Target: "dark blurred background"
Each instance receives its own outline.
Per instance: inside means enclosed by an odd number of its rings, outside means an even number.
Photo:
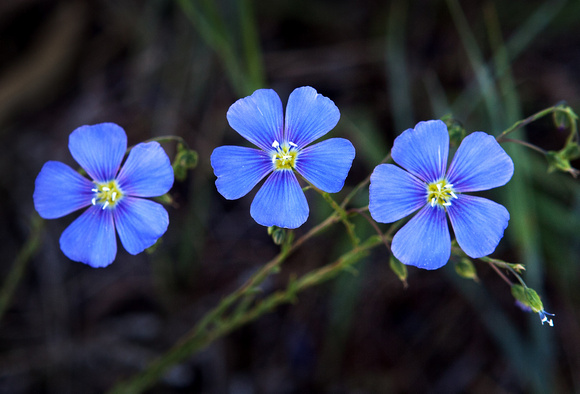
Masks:
[[[249,207],[255,191],[238,201],[226,201],[216,190],[208,156],[217,145],[245,143],[227,124],[225,113],[234,101],[261,87],[274,88],[285,102],[292,89],[309,84],[336,103],[343,117],[331,135],[351,139],[358,153],[341,196],[366,177],[388,152],[396,135],[418,122],[452,113],[469,131],[480,130],[497,135],[516,121],[563,100],[580,112],[580,3],[576,1],[489,1],[218,0],[103,0],[81,1],[3,0],[0,4],[0,230],[2,257],[0,268],[3,286],[18,256],[26,262],[11,302],[0,322],[0,393],[98,393],[133,375],[172,346],[205,313],[278,252],[265,230],[250,218]],[[513,180],[489,196],[508,207],[512,216],[506,235],[493,256],[526,265],[525,281],[542,295],[546,310],[555,314],[555,327],[542,326],[537,315],[518,310],[507,286],[489,266],[477,261],[479,283],[458,277],[451,266],[432,272],[410,268],[406,290],[389,268],[387,251],[380,247],[356,266],[358,274],[344,273],[331,282],[300,294],[295,304],[283,306],[210,345],[169,371],[151,393],[505,393],[580,392],[580,220],[580,182],[562,173],[547,174],[546,160],[536,152],[507,146],[517,168]],[[34,180],[46,160],[59,160],[76,167],[67,149],[68,135],[80,125],[114,121],[126,130],[130,145],[161,135],[181,135],[199,154],[199,166],[173,188],[169,229],[154,253],[129,256],[120,246],[116,261],[106,269],[96,269],[68,260],[59,249],[58,236],[77,215],[45,222],[39,244],[28,259],[21,254],[38,221],[32,202]],[[290,275],[301,274],[332,261],[349,246],[342,227],[337,225],[300,249],[263,286],[266,294],[285,285]],[[518,136],[547,149],[561,149],[567,136],[547,118],[532,124]],[[319,196],[309,191],[310,219],[296,234],[301,235],[331,212]],[[351,206],[367,206],[369,193],[361,191]],[[55,185],[55,199],[68,192]],[[163,144],[171,157],[176,146]]]

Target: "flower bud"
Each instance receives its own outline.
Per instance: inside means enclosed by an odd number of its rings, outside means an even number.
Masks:
[[[471,279],[477,282],[479,281],[475,267],[470,259],[466,258],[462,258],[455,263],[455,270],[457,274],[464,278]]]

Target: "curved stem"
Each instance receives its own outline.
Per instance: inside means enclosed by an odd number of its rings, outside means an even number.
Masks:
[[[290,281],[286,290],[277,292],[267,297],[258,303],[251,309],[235,315],[225,318],[212,327],[208,327],[208,321],[209,315],[214,315],[213,311],[180,340],[171,350],[155,361],[145,370],[128,382],[117,384],[109,393],[139,393],[152,386],[163,374],[169,367],[181,361],[195,352],[205,347],[218,338],[224,335],[270,311],[278,305],[294,301],[298,293],[306,289],[327,281],[350,267],[356,262],[368,255],[368,251],[381,243],[380,237],[370,237],[365,242],[348,252],[332,263],[308,273],[297,279]]]
[[[516,143],[536,151],[545,155],[548,153],[548,152],[541,148],[537,146],[527,142],[520,140],[508,138],[504,138],[503,137],[502,142],[511,142]]]

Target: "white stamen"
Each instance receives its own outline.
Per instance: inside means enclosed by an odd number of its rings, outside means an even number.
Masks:
[[[457,199],[458,198],[453,191],[448,192],[450,193],[453,198]]]
[[[92,198],[91,203],[92,201],[92,205],[96,205],[96,198]]]
[[[91,189],[92,192],[96,192],[100,191],[96,188]]]
[[[298,147],[297,144],[293,143],[294,142],[289,142],[289,145],[293,147]]]
[[[102,209],[104,210],[109,204],[108,199],[103,205]]]
[[[453,184],[448,184],[443,187],[445,188],[452,188],[453,186]]]
[[[446,202],[441,205],[447,206],[450,206],[452,204],[450,202]]]
[[[114,202],[116,198],[117,194],[117,192],[113,192],[112,195],[112,201]]]
[[[433,208],[436,202],[436,198],[434,196],[431,200],[431,205]]]
[[[105,186],[106,187],[102,187],[102,190],[106,192],[110,191],[110,188],[109,188]]]
[[[272,147],[275,147],[273,148],[278,149],[280,145],[278,141],[276,140],[272,143]]]
[[[441,191],[441,184],[439,183],[437,183],[437,188],[440,193]]]

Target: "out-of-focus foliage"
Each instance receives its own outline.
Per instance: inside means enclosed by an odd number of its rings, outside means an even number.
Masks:
[[[100,393],[135,373],[169,349],[202,316],[279,251],[271,236],[248,215],[252,194],[237,201],[227,201],[217,193],[208,157],[216,146],[243,143],[227,124],[225,113],[232,103],[259,87],[273,88],[284,98],[296,87],[310,85],[335,102],[342,114],[333,136],[349,138],[358,151],[342,197],[370,173],[389,151],[395,137],[418,121],[452,115],[468,133],[478,130],[497,135],[519,120],[563,100],[578,113],[580,106],[578,2],[350,1],[298,1],[172,0],[82,2],[30,0],[0,3],[0,137],[5,148],[0,156],[0,240],[4,258],[0,271],[3,279],[17,278],[14,294],[0,322],[0,392]],[[579,392],[580,370],[580,264],[580,181],[563,172],[550,173],[542,154],[506,142],[502,144],[515,161],[514,179],[492,196],[510,210],[510,224],[494,258],[525,265],[526,282],[542,296],[543,307],[556,314],[552,329],[513,305],[511,291],[488,264],[475,262],[479,282],[459,278],[452,267],[432,272],[408,268],[406,290],[392,270],[386,248],[380,248],[329,284],[299,293],[293,305],[283,306],[223,338],[170,371],[154,388],[160,392],[361,392]],[[40,243],[32,203],[33,181],[46,160],[56,160],[75,165],[67,151],[67,135],[79,125],[112,121],[126,129],[130,145],[164,135],[181,136],[198,155],[196,169],[184,171],[195,158],[187,154],[178,161],[183,171],[170,193],[169,229],[153,253],[131,256],[120,250],[115,262],[105,270],[95,270],[67,260],[58,249],[58,236],[73,218],[45,223]],[[282,265],[279,272],[251,290],[255,297],[272,294],[294,278],[334,260],[352,241],[338,224],[314,240],[308,241]],[[577,167],[577,139],[569,143],[569,124],[557,119],[557,126],[544,118],[511,135],[554,153],[556,162]],[[306,191],[311,211],[308,222],[295,233],[299,237],[328,215],[328,203],[311,191]],[[368,192],[359,192],[350,204],[359,208],[368,204]],[[171,158],[184,154],[175,145],[163,144]],[[374,232],[363,219],[356,222],[357,230]],[[20,269],[9,277],[14,261]]]

